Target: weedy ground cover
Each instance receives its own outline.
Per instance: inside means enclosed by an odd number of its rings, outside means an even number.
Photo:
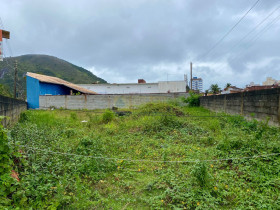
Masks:
[[[118,116],[109,110],[91,111],[50,110],[46,111],[41,110],[24,112],[18,124],[6,133],[2,128],[2,136],[5,140],[5,150],[7,154],[5,161],[6,171],[0,171],[2,184],[6,183],[5,189],[1,187],[0,196],[0,205],[10,208],[29,209],[29,207],[51,209],[93,209],[97,208],[114,209],[162,209],[166,208],[187,209],[203,209],[207,208],[222,209],[277,209],[280,205],[280,159],[279,155],[266,156],[266,154],[280,153],[280,128],[270,127],[264,122],[246,121],[242,117],[214,113],[200,107],[182,107],[173,102],[148,104],[135,110],[129,110],[133,113],[123,116]],[[7,176],[7,170],[14,169],[21,181],[12,180]],[[253,158],[243,158],[243,157],[261,156]]]

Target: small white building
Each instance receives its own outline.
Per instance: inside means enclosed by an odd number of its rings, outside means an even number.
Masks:
[[[186,85],[187,85],[186,81],[160,81],[157,83],[146,83],[143,79],[139,80],[138,79],[138,83],[127,83],[115,84],[117,83],[109,84],[80,84],[78,85],[82,87],[89,90],[93,90],[99,94],[129,94],[150,93],[173,93],[186,92]]]

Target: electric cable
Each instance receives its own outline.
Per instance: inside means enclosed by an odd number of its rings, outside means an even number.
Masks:
[[[197,62],[201,60],[205,57],[211,52],[226,38],[238,25],[249,13],[258,3],[261,0],[257,0],[250,8],[234,25],[223,37],[219,40],[205,53],[198,59],[195,61]]]

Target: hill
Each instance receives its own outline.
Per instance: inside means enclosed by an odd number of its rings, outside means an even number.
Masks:
[[[26,87],[24,78],[26,72],[32,72],[52,76],[58,77],[67,81],[74,83],[93,83],[95,82],[106,83],[106,81],[96,76],[89,71],[83,68],[70,63],[66,61],[52,56],[44,55],[22,55],[24,56],[13,57],[4,59],[4,61],[0,63],[0,84],[6,85],[10,89],[11,93],[13,91],[14,77],[14,72],[13,68],[15,60],[19,61],[18,62],[18,77],[19,85],[18,89],[20,90],[19,95],[25,95],[25,91]]]

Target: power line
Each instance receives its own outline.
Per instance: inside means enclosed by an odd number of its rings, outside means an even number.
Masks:
[[[247,15],[257,4],[260,0],[257,0],[251,7],[238,21],[226,34],[211,47],[207,52],[202,55],[200,59],[196,60],[198,61],[205,57],[211,52],[226,38],[237,26]]]
[[[238,41],[233,46],[230,50],[232,50],[241,45],[241,42],[245,39],[257,29],[270,17],[278,10],[279,10],[280,6],[280,5],[277,7],[270,13],[251,30],[244,36]],[[275,19],[273,19],[272,21],[273,23]],[[255,34],[257,35],[260,33]]]
[[[259,32],[249,41],[251,41],[251,45],[250,45],[245,49],[247,50],[251,48],[254,44],[256,40],[260,38],[262,34],[268,30],[272,25],[278,21],[279,21],[280,15],[277,16],[268,24]],[[240,49],[233,58],[232,60],[236,60],[238,56],[242,55],[240,53],[241,50]],[[221,64],[220,66],[219,64],[217,71],[221,70],[226,64]],[[280,5],[276,10],[264,19],[266,19],[270,16],[277,10],[280,8]],[[249,34],[247,34],[239,41],[241,41]],[[256,26],[254,30],[257,28]],[[233,48],[232,48],[233,50],[236,46]],[[252,31],[248,32],[251,33],[251,32]],[[259,23],[258,26],[259,28]],[[240,47],[240,44],[239,45]]]

